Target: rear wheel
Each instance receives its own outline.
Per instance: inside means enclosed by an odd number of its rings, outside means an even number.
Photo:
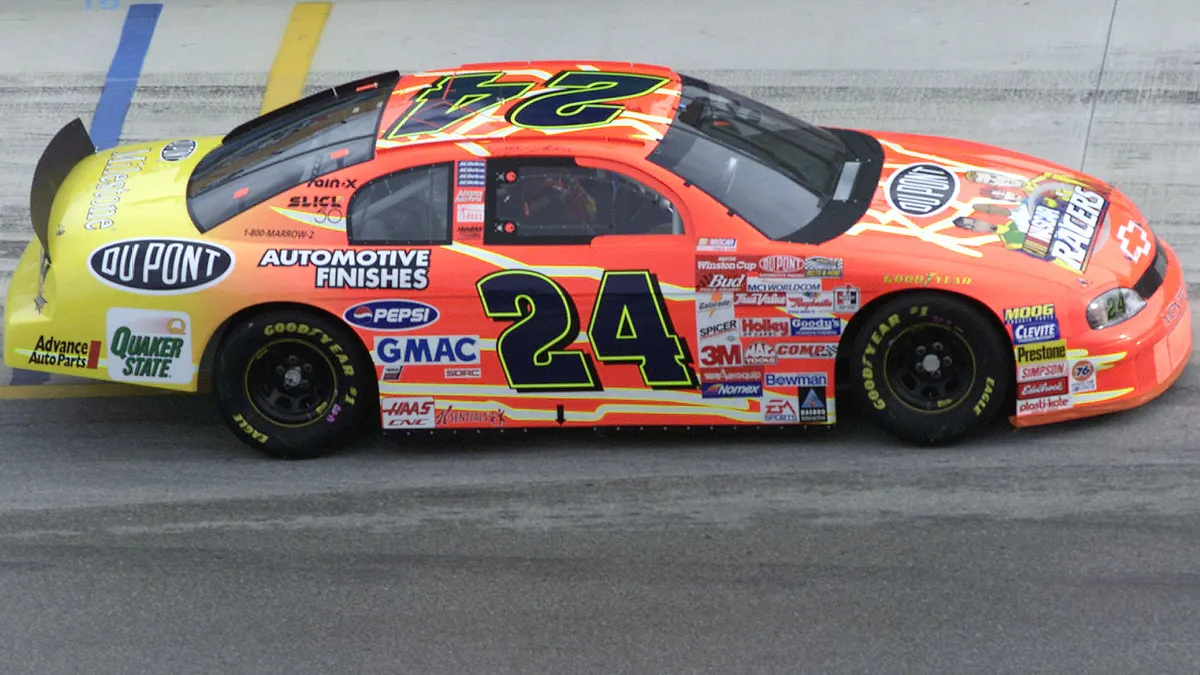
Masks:
[[[374,370],[352,332],[336,320],[314,313],[272,309],[231,328],[216,352],[212,388],[223,419],[239,438],[249,446],[274,457],[289,459],[315,458],[327,454],[341,444],[364,421],[365,411],[370,407],[368,381]]]
[[[852,344],[851,373],[858,399],[890,433],[908,441],[923,444],[948,444],[991,422],[1007,402],[1013,376],[1009,360],[1010,342],[995,329],[991,320],[962,299],[946,294],[922,292],[901,295],[880,305],[865,319],[866,324]]]

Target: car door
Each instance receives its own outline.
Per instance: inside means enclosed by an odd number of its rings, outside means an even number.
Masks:
[[[692,256],[696,245],[680,200],[651,185],[654,179],[626,165],[577,157],[523,156],[487,160],[480,174],[487,177],[481,243],[498,267],[475,281],[484,314],[496,323],[495,356],[510,389],[556,411],[557,422],[625,424],[669,421],[666,417],[698,403],[693,340],[696,322]],[[461,227],[466,238],[474,235],[473,224],[456,221],[456,244]]]

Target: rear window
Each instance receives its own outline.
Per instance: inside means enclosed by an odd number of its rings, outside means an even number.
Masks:
[[[208,231],[243,211],[282,192],[328,173],[370,160],[374,157],[376,136],[382,111],[398,77],[390,75],[357,81],[313,95],[237,128],[226,137],[224,143],[202,159],[189,179],[187,198],[189,211],[200,231]]]

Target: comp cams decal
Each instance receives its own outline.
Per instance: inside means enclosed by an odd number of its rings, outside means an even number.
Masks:
[[[314,267],[314,288],[350,289],[424,290],[429,284],[430,249],[303,249],[273,248],[266,250],[258,263],[258,267]]]
[[[193,380],[194,369],[191,340],[191,320],[189,315],[182,312],[120,308],[110,308],[106,316],[107,353],[106,358],[109,378],[118,382],[180,384],[188,384]]]
[[[196,292],[218,284],[234,270],[235,256],[231,250],[218,244],[185,239],[154,237],[144,237],[113,242],[97,248],[90,254],[87,264],[93,276],[104,284],[119,290],[141,294],[162,295]]]
[[[359,303],[348,308],[343,313],[344,320],[355,326],[374,331],[395,332],[412,330],[429,326],[435,323],[440,315],[436,307],[419,301],[403,299],[382,299]]]

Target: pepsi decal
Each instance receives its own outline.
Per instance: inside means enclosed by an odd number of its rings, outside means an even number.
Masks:
[[[436,307],[420,301],[400,299],[383,299],[359,303],[346,309],[343,315],[345,320],[352,325],[369,330],[395,332],[412,330],[432,325],[438,320],[440,313]]]

